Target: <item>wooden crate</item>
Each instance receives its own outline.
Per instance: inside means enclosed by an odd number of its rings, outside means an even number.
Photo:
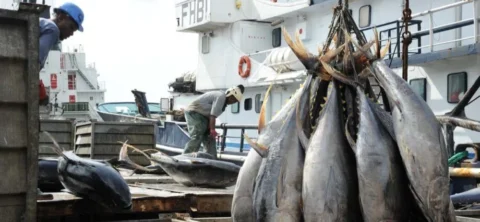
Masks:
[[[57,120],[41,119],[40,122],[40,131],[48,131],[54,137],[61,147],[67,150],[74,150],[75,130],[74,119],[66,120]],[[46,135],[42,133],[39,137],[39,157],[57,157],[58,155],[50,148],[45,145],[53,146],[52,142]]]
[[[36,221],[36,213],[37,207],[36,198],[38,157],[39,103],[39,65],[38,61],[39,41],[39,14],[46,8],[41,5],[21,3],[18,11],[12,11],[0,9],[0,117],[0,174],[2,178],[0,182],[0,217],[2,222],[19,221]]]
[[[85,123],[77,124],[75,136],[75,153],[80,156],[95,159],[110,159],[118,157],[121,146],[118,142],[128,140],[128,144],[132,145],[142,150],[151,149],[155,149],[156,143],[156,129],[157,125],[154,123],[131,123],[109,122],[89,122]],[[141,154],[129,150],[130,159],[137,163],[137,164],[145,166],[150,165],[150,161]]]

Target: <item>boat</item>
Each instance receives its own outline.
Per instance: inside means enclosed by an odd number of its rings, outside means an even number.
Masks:
[[[296,32],[310,52],[315,52],[327,37],[333,9],[339,2],[332,0],[255,0],[246,1],[236,0],[234,6],[214,1],[198,0],[178,0],[175,4],[177,28],[177,32],[196,34],[198,43],[198,64],[195,73],[196,80],[195,91],[204,92],[215,90],[223,91],[232,86],[241,84],[245,86],[244,99],[228,108],[218,119],[221,137],[218,147],[219,151],[228,149],[231,155],[245,155],[249,149],[242,136],[243,132],[254,138],[258,136],[255,127],[264,98],[266,90],[271,83],[275,83],[267,105],[267,119],[271,118],[292,95],[307,76],[305,68],[284,41],[281,30],[284,26],[291,36]],[[442,0],[438,1],[411,1],[412,19],[408,24],[413,40],[408,49],[409,59],[409,70],[408,81],[411,86],[428,104],[436,115],[444,115],[457,105],[467,91],[480,76],[478,33],[478,0],[463,0],[459,1]],[[402,20],[403,0],[357,0],[349,2],[349,10],[362,32],[368,40],[373,40],[374,27],[378,30],[382,47],[390,40],[391,44],[385,61],[397,74],[402,75],[402,34],[404,26]],[[181,109],[198,96],[189,91],[176,91],[168,98],[173,105],[170,111]],[[458,128],[454,131],[455,145],[477,142],[477,132]],[[464,111],[470,119],[480,119],[479,103],[471,103]],[[182,152],[182,144],[168,145],[160,142],[157,148],[178,153]],[[375,93],[381,98],[379,85],[373,85]],[[168,122],[181,127],[183,123]]]
[[[50,51],[43,69],[40,72],[40,78],[43,82],[50,99],[48,105],[40,107],[40,115],[42,119],[74,119],[77,121],[88,121],[93,120],[103,121],[95,110],[96,105],[103,103],[106,90],[106,82],[97,80],[99,76],[94,63],[86,65],[86,55],[81,45],[71,50],[62,50],[61,42],[59,45]]]

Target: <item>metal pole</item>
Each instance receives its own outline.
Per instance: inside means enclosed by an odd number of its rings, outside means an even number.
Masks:
[[[430,52],[433,52],[434,45],[433,40],[434,42],[434,35],[433,28],[434,30],[433,23],[433,14],[429,14],[429,33],[430,37],[429,35],[430,47]]]
[[[477,43],[478,37],[478,10],[477,12],[478,8],[478,2],[475,0],[473,2],[473,9],[474,25],[474,43]]]

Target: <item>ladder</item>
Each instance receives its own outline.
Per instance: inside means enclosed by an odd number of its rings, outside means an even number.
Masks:
[[[96,90],[96,88],[87,77],[82,71],[78,65],[75,54],[72,54],[68,53],[70,59],[71,65],[72,63],[72,68],[77,68],[78,72],[78,73],[87,84],[92,90]]]

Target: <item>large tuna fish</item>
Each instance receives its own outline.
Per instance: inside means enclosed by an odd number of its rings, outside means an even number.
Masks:
[[[294,102],[296,99],[291,100],[281,108],[268,124],[264,127],[266,105],[268,100],[268,96],[272,86],[270,86],[266,94],[262,106],[259,121],[259,134],[258,138],[255,142],[251,141],[245,134],[245,138],[253,149],[250,150],[248,155],[241,168],[239,173],[234,191],[232,202],[232,208],[231,210],[232,220],[236,222],[250,222],[255,220],[253,201],[253,196],[255,180],[262,162],[262,158],[258,153],[264,153],[273,140],[279,137],[278,134],[284,125],[284,120],[292,110],[294,107]],[[298,93],[293,96],[295,98],[299,96]]]
[[[400,155],[397,146],[382,124],[380,120],[374,113],[367,98],[361,89],[357,86],[358,105],[360,113],[359,118],[359,124],[356,143],[352,142],[352,147],[356,155],[357,171],[359,188],[360,202],[364,221],[368,222],[391,221],[407,221],[410,213],[408,182]],[[347,136],[349,131],[346,131]]]
[[[120,212],[130,210],[132,206],[132,202],[130,190],[128,185],[119,172],[114,169],[109,163],[102,161],[96,161],[79,157],[71,151],[64,151],[49,132],[43,132],[51,139],[55,146],[53,149],[59,156],[57,169],[59,178],[63,186],[75,195],[84,198],[90,199],[111,210]]]
[[[355,160],[345,137],[343,127],[340,116],[342,112],[339,108],[339,97],[336,83],[331,82],[332,87],[325,106],[320,115],[317,127],[310,141],[306,154],[303,176],[304,177],[302,194],[303,200],[303,213],[305,221],[361,221],[361,215],[359,207],[357,181],[355,170]]]
[[[260,154],[265,156],[256,179],[254,191],[254,199],[255,221],[290,221],[295,222],[301,220],[301,190],[304,152],[300,144],[296,130],[296,109],[292,109],[285,118],[285,125],[278,133],[276,139],[271,142],[265,152]],[[297,92],[295,96],[290,99],[295,104],[299,97]]]
[[[120,152],[119,159],[120,161],[125,162],[136,168],[148,172],[150,170],[136,164],[128,158],[128,147],[129,147],[143,154],[152,161],[159,165],[176,182],[185,186],[192,186],[218,188],[222,188],[235,185],[235,183],[241,166],[225,161],[215,160],[213,156],[203,152],[196,153],[182,154],[172,157],[160,152],[154,153],[150,157],[133,146],[124,143]]]
[[[452,205],[449,196],[449,180],[447,160],[447,152],[445,148],[445,142],[441,127],[434,114],[426,102],[415,93],[403,79],[402,79],[387,66],[384,61],[376,61],[372,63],[375,70],[374,75],[379,80],[379,84],[384,88],[389,100],[392,101],[392,112],[394,131],[400,153],[402,157],[411,186],[411,190],[418,206],[428,221],[436,222],[447,221],[455,221]]]
[[[43,192],[58,192],[62,190],[64,188],[58,176],[58,159],[50,158],[39,158],[38,167],[38,188]]]

